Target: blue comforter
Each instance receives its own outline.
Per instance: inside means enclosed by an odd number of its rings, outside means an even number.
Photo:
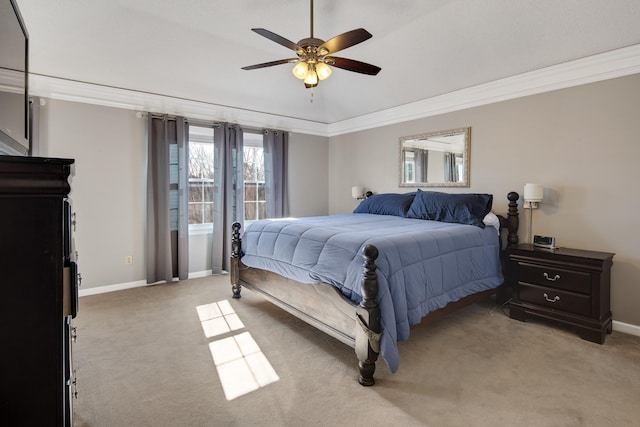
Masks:
[[[410,326],[418,324],[425,315],[465,296],[499,286],[503,281],[499,256],[499,236],[494,227],[481,228],[476,226],[371,214],[344,214],[332,216],[262,220],[250,224],[243,233],[244,265],[267,270],[304,283],[325,282],[337,287],[344,295],[357,304],[361,299],[360,289],[363,261],[360,252],[364,245],[371,244],[378,248],[379,256],[376,262],[379,287],[378,302],[380,306],[382,323],[381,354],[392,372],[396,371],[399,364],[399,356],[396,343],[409,337]]]

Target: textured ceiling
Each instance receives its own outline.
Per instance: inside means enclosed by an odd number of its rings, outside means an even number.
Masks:
[[[242,66],[292,57],[292,51],[250,31],[254,27],[263,27],[295,42],[309,36],[309,0],[17,0],[30,35],[30,71],[35,74],[151,93],[322,123],[333,123],[503,78],[640,43],[640,0],[457,0],[315,0],[314,36],[325,40],[355,28],[363,27],[374,35],[371,39],[340,52],[340,56],[370,63],[383,68],[377,76],[368,76],[337,69],[314,90],[305,89],[301,81],[293,77],[290,64],[249,71],[240,70]]]

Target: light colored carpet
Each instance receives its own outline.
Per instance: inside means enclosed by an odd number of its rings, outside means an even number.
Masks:
[[[474,305],[438,321],[414,328],[410,340],[399,344],[401,362],[398,372],[392,375],[382,360],[378,362],[375,387],[365,388],[357,383],[356,357],[352,349],[295,318],[245,289],[241,300],[232,300],[228,276],[222,275],[80,298],[80,312],[75,320],[79,338],[74,348],[74,362],[77,373],[78,397],[74,402],[75,426],[392,426],[640,426],[640,338],[617,332],[607,337],[605,345],[592,344],[561,328],[535,321],[524,323],[510,319],[489,301]],[[195,307],[227,299],[245,327],[223,337],[249,331],[277,374],[280,380],[227,402],[208,344],[220,338],[206,338]]]

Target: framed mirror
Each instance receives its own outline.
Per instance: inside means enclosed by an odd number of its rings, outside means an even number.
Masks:
[[[400,151],[399,171],[400,179],[399,187],[469,187],[470,155],[470,135],[471,127],[432,132],[418,135],[401,137],[399,141]]]

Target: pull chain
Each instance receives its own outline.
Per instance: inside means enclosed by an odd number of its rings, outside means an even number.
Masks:
[[[310,98],[310,103],[313,103],[314,101],[313,96],[314,98],[314,94],[313,89],[311,89]]]

